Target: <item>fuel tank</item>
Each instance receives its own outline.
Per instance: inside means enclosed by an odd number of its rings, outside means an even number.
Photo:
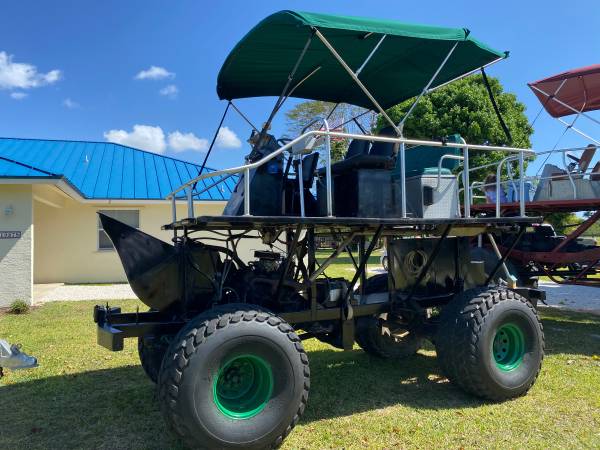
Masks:
[[[202,309],[202,303],[210,303],[216,290],[215,275],[220,265],[219,253],[191,241],[174,246],[99,212],[103,229],[112,241],[120,259],[131,288],[141,301],[154,310],[165,310],[177,302],[183,307],[191,302],[195,303],[195,309]]]

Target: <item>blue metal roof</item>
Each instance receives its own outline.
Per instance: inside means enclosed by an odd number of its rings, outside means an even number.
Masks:
[[[199,165],[169,157],[113,143],[31,139],[0,138],[0,178],[64,178],[87,199],[155,200],[163,199],[175,189],[198,175],[200,169]],[[232,177],[203,193],[199,198],[203,200],[228,201],[237,180]],[[207,186],[217,181],[218,177],[204,181]],[[214,171],[214,169],[204,168],[204,173]]]

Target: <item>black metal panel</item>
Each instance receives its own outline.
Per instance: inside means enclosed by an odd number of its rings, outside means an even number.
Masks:
[[[386,218],[401,217],[400,207],[401,202],[399,189],[393,189],[392,171],[383,169],[359,169],[345,172],[333,177],[333,203],[334,215],[344,217],[377,217]],[[319,215],[326,216],[326,187],[323,179],[318,184],[318,193]]]
[[[134,293],[148,306],[157,310],[163,310],[178,301],[185,299],[184,294],[187,290],[188,297],[198,301],[212,293],[215,269],[219,262],[217,253],[197,244],[190,242],[175,247],[158,239],[103,214],[99,214],[103,228],[112,241],[123,265],[126,275]],[[183,277],[183,270],[187,270],[189,276]],[[183,289],[186,282],[188,289]]]
[[[436,238],[404,239],[391,240],[388,244],[388,256],[392,261],[394,286],[397,291],[411,293],[416,297],[430,297],[450,294],[462,288],[462,284],[465,279],[471,279],[469,275],[470,267],[470,253],[469,238],[445,238],[442,243],[436,258],[418,284],[420,274],[429,261],[436,246],[441,241]]]
[[[316,230],[324,229],[330,231],[332,227],[341,227],[350,229],[377,228],[380,224],[389,227],[411,227],[434,226],[451,224],[455,227],[478,225],[503,226],[523,223],[530,224],[541,222],[541,217],[486,217],[431,219],[417,218],[389,218],[373,217],[369,218],[340,216],[334,217],[301,217],[279,216],[234,216],[222,215],[220,216],[201,216],[189,219],[183,219],[174,223],[165,225],[162,229],[186,229],[191,230],[212,229],[216,230],[237,229],[253,229],[272,226],[279,227],[294,226],[298,224],[314,225]]]

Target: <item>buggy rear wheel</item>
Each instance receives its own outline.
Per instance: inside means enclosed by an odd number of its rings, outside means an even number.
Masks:
[[[164,359],[159,381],[159,399],[163,414],[171,428],[192,448],[244,448],[259,449],[277,447],[297,423],[305,408],[309,389],[309,375],[308,359],[300,340],[290,325],[275,315],[255,306],[241,305],[217,307],[194,318],[184,327],[173,341]]]
[[[480,288],[466,291],[456,297],[442,312],[436,342],[436,348],[440,365],[450,381],[468,392],[477,396],[493,400],[504,400],[525,394],[534,383],[539,373],[544,353],[544,337],[542,325],[533,305],[523,297],[509,290]]]
[[[412,356],[423,346],[423,339],[405,328],[393,326],[387,323],[387,313],[384,314],[358,318],[356,330],[356,340],[360,347],[366,352],[372,355],[382,358],[400,358]]]

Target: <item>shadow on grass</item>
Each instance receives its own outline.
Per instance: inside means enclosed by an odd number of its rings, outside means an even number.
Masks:
[[[1,412],[0,417],[0,448],[143,448],[147,449],[180,448],[180,444],[169,434],[160,414],[154,386],[145,376],[139,366],[126,366],[117,368],[57,376],[0,387]],[[450,384],[442,375],[432,352],[421,353],[404,360],[383,360],[372,357],[361,351],[342,352],[331,349],[309,351],[311,370],[311,389],[309,406],[302,421],[307,422],[364,412],[393,405],[403,405],[417,409],[430,410],[475,408],[485,403],[481,400],[469,396]],[[600,317],[565,312],[543,311],[548,354],[566,353],[591,355],[600,353],[600,340],[596,337],[600,332]]]
[[[596,355],[600,355],[600,316],[592,314],[588,314],[576,312],[563,311],[547,308],[543,308],[540,312],[544,328],[547,355],[556,354],[569,354],[591,356]]]
[[[3,410],[0,419],[0,448],[111,448],[179,448],[180,444],[168,432],[160,413],[155,386],[148,381],[139,366],[121,367],[45,378],[0,387]],[[429,409],[475,407],[482,403],[460,392],[442,378],[434,357],[420,354],[403,362],[376,359],[358,350],[347,352],[331,350],[309,351],[312,377],[309,406],[303,419],[305,423],[322,419],[348,415],[396,404],[404,404],[411,407]]]
[[[88,448],[102,449],[139,448],[151,449],[180,448],[180,444],[170,436],[160,414],[153,384],[146,379],[141,368],[137,366],[126,366],[117,368],[85,372],[71,375],[57,376],[10,385],[0,386],[0,395],[2,410],[0,417],[0,449],[41,449]]]

